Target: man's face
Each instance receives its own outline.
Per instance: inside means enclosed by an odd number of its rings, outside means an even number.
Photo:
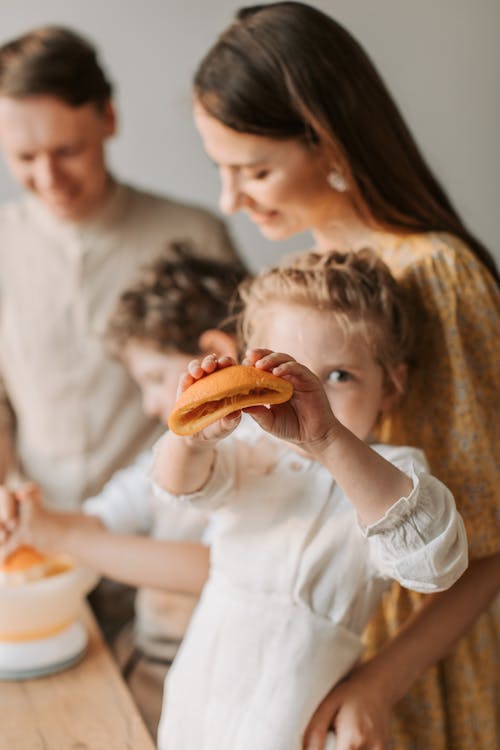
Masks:
[[[15,180],[39,199],[53,215],[64,220],[77,222],[87,218],[98,209],[106,194],[108,183],[104,151],[105,140],[115,133],[115,118],[111,103],[101,112],[94,104],[72,107],[52,96],[33,96],[18,98],[0,96],[0,145],[9,168]]]

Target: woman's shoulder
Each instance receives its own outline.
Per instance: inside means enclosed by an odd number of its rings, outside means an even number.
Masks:
[[[397,279],[404,284],[417,289],[428,299],[432,298],[441,305],[460,298],[464,304],[468,300],[475,305],[479,297],[485,301],[489,297],[493,306],[498,307],[500,303],[500,297],[495,280],[486,267],[462,239],[447,233],[432,232],[395,237],[380,242],[379,252]]]
[[[447,233],[430,232],[404,235],[387,235],[382,237],[379,243],[379,249],[382,256],[397,276],[416,270],[421,274],[428,274],[434,276],[438,273],[448,274],[461,268],[468,269],[469,273],[478,273],[482,275],[488,273],[485,267],[468,246],[461,238]]]

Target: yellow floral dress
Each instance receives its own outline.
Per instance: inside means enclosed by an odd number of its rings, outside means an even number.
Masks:
[[[500,552],[500,459],[500,293],[491,275],[460,240],[445,234],[420,234],[403,237],[386,236],[380,244],[380,253],[395,275],[417,298],[422,310],[417,322],[419,347],[406,398],[400,409],[382,424],[380,438],[389,443],[415,445],[423,448],[429,460],[432,472],[452,489],[459,509],[466,523],[471,560]],[[444,660],[425,674],[397,707],[393,730],[393,741],[395,750],[494,750],[500,747],[500,623],[491,609],[480,617]],[[422,596],[394,585],[365,634],[369,653],[375,651],[393,634],[419,604]]]

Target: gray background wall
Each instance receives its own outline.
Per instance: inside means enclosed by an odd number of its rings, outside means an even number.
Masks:
[[[500,46],[497,39],[500,26],[500,0],[312,0],[312,4],[336,17],[361,41],[382,73],[411,126],[422,149],[472,230],[486,243],[500,262],[500,240],[497,228],[500,191]],[[116,86],[121,130],[109,149],[114,173],[137,184],[217,209],[218,175],[204,155],[190,116],[190,80],[197,62],[242,2],[227,0],[20,0],[0,0],[0,41],[5,41],[33,27],[45,23],[66,24],[89,36],[101,50],[101,58]],[[272,261],[285,251],[308,247],[310,238],[304,236],[278,245],[265,240],[243,215],[229,218],[229,224],[243,254],[254,268]],[[4,166],[0,163],[0,201],[18,194]]]

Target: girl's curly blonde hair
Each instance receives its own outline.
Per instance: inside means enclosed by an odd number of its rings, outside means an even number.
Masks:
[[[376,360],[388,375],[396,365],[411,360],[414,342],[409,302],[384,262],[369,247],[361,250],[345,252],[334,250],[324,253],[310,251],[296,255],[283,264],[263,271],[253,278],[245,281],[240,285],[239,292],[243,307],[239,320],[238,331],[242,346],[259,346],[259,332],[265,324],[266,307],[273,303],[282,303],[310,307],[333,315],[336,322],[341,325],[346,335],[361,335],[369,346]]]

